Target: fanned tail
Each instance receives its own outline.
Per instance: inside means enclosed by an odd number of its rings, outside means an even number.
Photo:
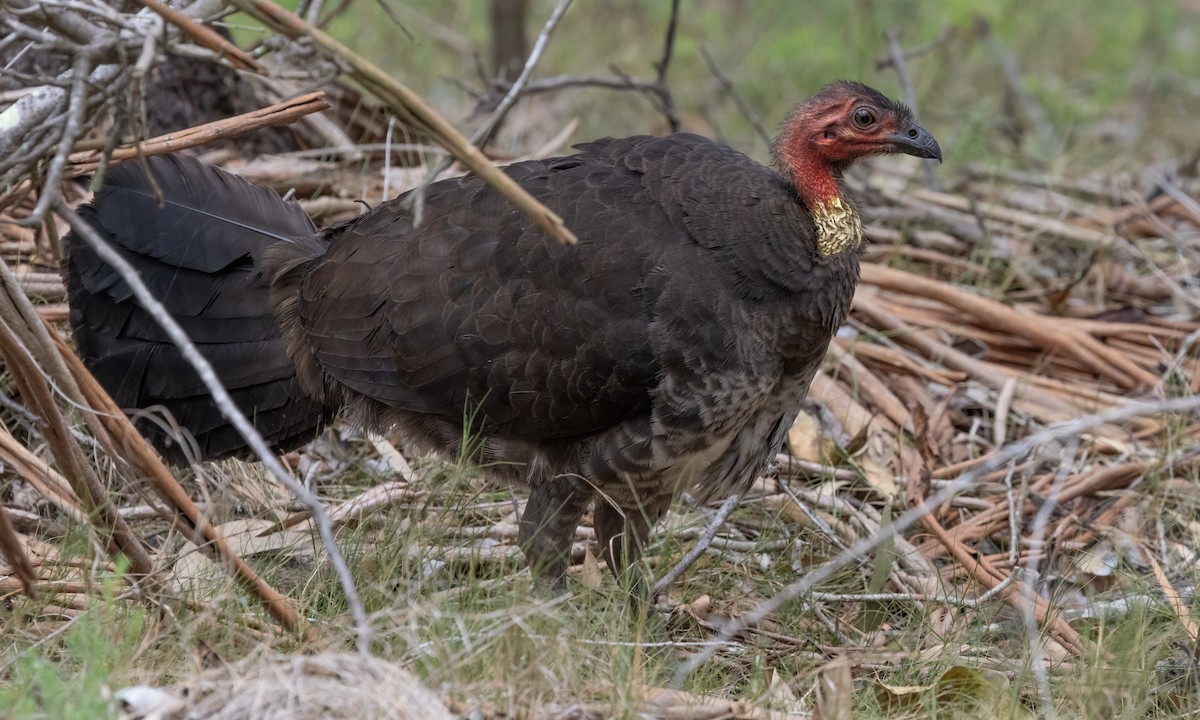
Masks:
[[[79,213],[136,268],[144,282],[195,342],[237,404],[269,442],[279,449],[289,449],[310,440],[331,417],[331,410],[307,395],[299,384],[270,301],[270,281],[262,272],[262,257],[270,245],[297,240],[311,247],[317,230],[298,204],[283,201],[276,193],[182,155],[149,158],[150,178],[135,162],[110,170],[94,200]],[[155,320],[139,305],[121,275],[102,261],[82,239],[72,234],[65,237],[65,275],[74,338],[85,363],[121,407],[136,412],[138,428],[173,461],[241,456],[247,450],[239,434],[227,423],[202,382]],[[187,432],[181,439],[170,425],[175,424]]]

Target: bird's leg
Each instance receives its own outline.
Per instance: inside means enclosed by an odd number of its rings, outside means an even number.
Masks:
[[[534,485],[519,523],[518,541],[536,582],[558,589],[565,586],[566,573],[570,562],[570,553],[575,531],[593,494],[592,488],[584,483],[565,477],[554,477]]]
[[[637,565],[652,528],[670,506],[671,495],[664,495],[644,504],[622,508],[603,498],[598,500],[594,509],[593,526],[598,540],[600,553],[614,575],[621,581],[628,576],[632,599],[646,601],[649,588],[643,573]]]

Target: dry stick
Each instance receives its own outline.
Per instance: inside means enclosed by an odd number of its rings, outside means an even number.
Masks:
[[[78,53],[72,66],[70,92],[68,96],[67,121],[60,136],[57,150],[51,158],[42,186],[42,191],[34,208],[27,217],[17,221],[18,224],[36,226],[42,224],[53,200],[61,195],[59,188],[69,153],[71,149],[83,133],[86,125],[84,118],[88,97],[88,78],[93,66],[90,50],[86,49]]]
[[[1055,133],[1042,106],[1028,89],[1023,80],[1019,65],[1015,56],[996,35],[989,21],[981,16],[976,16],[976,28],[983,37],[989,50],[1001,67],[1011,90],[1026,118],[1032,125],[1043,147],[1038,149],[1049,153],[1057,144]]]
[[[895,27],[885,31],[885,37],[888,43],[892,64],[898,76],[906,101],[915,116],[919,117],[916,93],[913,85],[912,78],[907,65],[906,56],[898,40],[898,31]],[[935,173],[935,161],[931,159],[925,159],[922,163],[925,176],[925,184],[928,189],[936,191],[940,190]]]
[[[1008,584],[1008,589],[1002,592],[1001,599],[1019,610],[1024,609],[1026,602],[1022,583],[1015,580],[1015,573],[1007,576],[952,535],[931,514],[921,518],[922,526],[946,548],[958,564],[969,572],[988,591],[994,590],[1002,584]],[[1061,617],[1054,617],[1050,624],[1050,628],[1066,649],[1079,656],[1085,648],[1083,640],[1075,630]],[[1037,622],[1045,623],[1051,616],[1051,611],[1046,601],[1035,594],[1032,598],[1032,607]]]
[[[741,113],[749,122],[758,135],[769,148],[772,143],[772,138],[765,128],[760,116],[753,110],[737,90],[732,81],[719,65],[706,47],[700,46],[700,52],[710,71],[726,93],[730,96]]]
[[[667,119],[671,132],[678,132],[680,128],[680,120],[666,78],[673,53],[679,15],[680,0],[672,0],[670,15],[664,41],[663,53],[659,61],[655,63],[656,77],[659,98],[662,105],[662,111]]]
[[[560,0],[541,31],[519,75],[509,88],[505,96],[489,117],[473,134],[468,141],[473,145],[482,148],[491,138],[493,133],[516,103],[538,64],[551,36],[574,0]],[[414,224],[420,224],[426,190],[439,176],[449,168],[453,161],[453,157],[443,157],[425,176],[421,183],[409,197],[414,217]],[[384,199],[388,199],[385,192]]]
[[[10,471],[16,473],[52,505],[72,520],[86,526],[89,522],[86,512],[80,507],[78,499],[68,482],[51,467],[33,453],[8,432],[7,428],[0,426],[0,460],[8,464]]]
[[[132,577],[156,584],[152,576],[154,569],[149,555],[115,508],[93,468],[89,465],[56,405],[48,385],[33,358],[7,323],[0,321],[0,352],[13,379],[35,415],[35,423],[87,513],[92,524],[104,540],[107,551],[114,560],[123,555],[128,559]]]
[[[1026,561],[1023,573],[1026,582],[1021,583],[1016,596],[1019,603],[1017,607],[1023,615],[1030,654],[1029,663],[1039,690],[1039,700],[1043,710],[1043,717],[1056,718],[1051,697],[1050,681],[1041,652],[1041,638],[1037,628],[1039,622],[1044,623],[1042,612],[1047,603],[1037,592],[1035,586],[1038,575],[1042,553],[1034,551]],[[1033,519],[1031,536],[1027,542],[1029,546],[1037,548],[1044,547],[1047,527],[1051,516],[1060,503],[1059,497],[1066,479],[1068,467],[1074,460],[1078,450],[1078,438],[1072,438],[1067,450],[1062,456],[1047,497]],[[1055,621],[1065,624],[1059,616]],[[1019,571],[1014,566],[1013,575]],[[980,563],[987,562],[980,558]]]
[[[1087,415],[1043,429],[994,452],[987,461],[964,473],[938,491],[900,515],[893,522],[876,534],[862,538],[832,560],[814,569],[773,597],[763,602],[742,617],[729,623],[704,650],[688,659],[675,675],[673,685],[677,687],[694,671],[746,629],[755,625],[787,603],[808,593],[815,587],[920,521],[922,517],[973,485],[983,476],[1006,465],[1011,461],[1025,456],[1041,445],[1067,438],[1077,437],[1083,433],[1106,424],[1122,423],[1138,417],[1166,413],[1194,412],[1200,409],[1200,395],[1148,403],[1132,403],[1123,407]]]
[[[872,319],[880,331],[889,332],[896,341],[916,348],[927,357],[946,366],[966,373],[969,377],[994,390],[1001,391],[1009,377],[1020,377],[1010,370],[972,357],[917,330],[883,308],[877,300],[859,291],[855,296],[853,303],[855,309]],[[1046,397],[1044,393],[1036,393],[1024,383],[1019,383],[1017,389],[1018,397],[1041,403],[1057,412],[1064,414],[1074,412],[1074,408],[1053,398]]]
[[[327,109],[331,106],[324,98],[325,92],[318,91],[287,100],[273,105],[230,118],[200,125],[148,139],[134,146],[117,148],[112,152],[109,164],[113,165],[137,158],[169,153],[205,144],[218,139],[230,138],[265,127],[289,124],[306,115]],[[67,177],[74,177],[90,174],[98,169],[103,156],[98,150],[71,154]]]
[[[1081,473],[1068,479],[1056,497],[1060,504],[1101,491],[1117,489],[1145,475],[1153,466],[1150,462],[1132,462]],[[955,538],[962,541],[979,540],[1001,525],[1012,510],[1006,499],[999,499],[992,508],[981,512],[952,528]],[[1031,484],[1030,491],[1041,494],[1047,493],[1053,477],[1048,476]],[[1097,526],[1105,525],[1105,515],[1091,523]],[[936,557],[939,553],[934,550],[923,550],[929,557]],[[1070,533],[1064,539],[1070,539]]]
[[[1111,236],[1103,232],[1075,225],[1058,219],[1024,211],[1015,208],[952,194],[917,189],[907,194],[908,204],[926,202],[968,215],[978,214],[1025,229],[1059,235],[1066,239],[1107,248],[1111,243]],[[890,201],[906,196],[894,191],[880,189],[881,193]]]
[[[543,27],[519,75],[509,88],[503,99],[485,122],[476,131],[470,139],[471,143],[480,146],[486,144],[496,129],[519,99],[523,88],[528,84],[552,34],[574,0],[560,0]]]
[[[903,293],[905,298],[926,297],[944,303],[947,307],[970,313],[979,321],[978,325],[996,328],[1002,333],[936,320],[944,313],[940,307],[934,313],[900,306],[896,310],[898,315],[921,316],[933,318],[931,322],[919,323],[928,326],[950,326],[952,331],[974,336],[993,348],[1016,343],[1018,348],[1026,345],[1065,349],[1067,357],[1059,362],[1068,362],[1073,356],[1080,370],[1093,372],[1128,387],[1134,381],[1147,385],[1158,384],[1158,376],[1143,369],[1125,354],[1105,345],[1097,339],[1066,323],[1055,323],[1056,329],[1046,327],[1051,318],[1021,313],[1008,306],[946,283],[934,283],[913,274],[872,265],[864,269],[864,280],[895,293]]]
[[[1200,626],[1192,619],[1187,603],[1184,602],[1159,563],[1149,549],[1143,546],[1141,550],[1150,563],[1155,578],[1173,610],[1194,646],[1200,641]]]
[[[671,586],[705,551],[712,542],[717,533],[737,504],[743,494],[739,492],[729,496],[718,509],[712,521],[706,528],[696,543],[680,561],[665,575],[654,584],[650,594],[651,600]]]
[[[186,519],[195,536],[202,537],[206,543],[197,543],[202,551],[209,555],[219,567],[227,568],[244,589],[260,601],[271,615],[290,631],[301,633],[304,629],[305,622],[288,599],[273,589],[230,547],[221,532],[211,524],[156,453],[134,427],[126,416],[91,374],[61,336],[56,336],[57,346],[78,383],[87,403],[98,412],[98,417],[111,431],[112,441],[105,447],[113,458],[120,458],[136,468],[148,479],[161,498]]]
[[[176,9],[155,0],[137,0],[140,4],[154,12],[192,38],[198,44],[229,58],[232,63],[243,70],[250,70],[264,75],[266,70],[248,54],[228,41],[218,33]]]
[[[518,208],[527,214],[547,233],[564,244],[573,245],[578,241],[559,216],[537,200],[489,160],[447,121],[415,93],[379,68],[344,45],[269,0],[231,0],[232,4],[245,11],[275,30],[293,39],[307,36],[343,63],[351,76],[388,106],[392,112],[410,124],[429,132],[434,139],[453,154],[478,176],[496,189]]]
[[[22,591],[30,598],[36,597],[36,592],[34,586],[37,576],[23,544],[4,507],[0,503],[0,553],[6,560],[13,573],[21,583]]]
[[[148,289],[134,268],[76,213],[60,201],[55,209],[100,258],[117,271],[133,292],[139,303],[163,329],[204,383],[222,414],[246,441],[248,445],[274,476],[311,512],[323,545],[341,584],[356,631],[358,651],[365,654],[369,651],[370,628],[352,576],[336,543],[332,527],[320,501],[315,495],[289,475],[257,430],[239,409],[209,363],[174,319]]]
[[[1024,315],[1007,306],[944,283],[933,283],[914,274],[866,263],[861,270],[863,282],[897,291],[935,299],[957,309],[970,313],[982,322],[1013,335],[1041,343],[1046,348],[1060,350],[1074,357],[1087,367],[1103,377],[1109,377],[1120,386],[1132,389],[1141,386],[1155,386],[1159,381],[1159,377],[1142,368],[1122,354],[1111,349],[1087,333],[1047,327],[1045,319]]]
[[[829,353],[837,362],[837,366],[844,369],[847,382],[858,390],[859,396],[880,411],[902,429],[912,432],[914,426],[911,414],[902,401],[888,388],[886,383],[864,365],[852,354],[840,345],[832,344],[829,349]]]

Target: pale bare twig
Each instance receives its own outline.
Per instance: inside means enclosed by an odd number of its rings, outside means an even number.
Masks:
[[[478,147],[485,146],[519,98],[523,90],[530,80],[554,31],[574,0],[560,0],[543,27],[520,73],[496,108],[489,117],[470,137],[470,143]],[[422,220],[424,200],[427,189],[453,162],[452,157],[444,157],[426,175],[421,184],[410,193],[407,201],[412,209],[415,225],[420,225]]]
[[[806,596],[808,600],[822,602],[905,602],[953,605],[969,608],[979,607],[994,598],[1001,590],[1014,582],[1017,576],[1013,575],[1001,585],[986,592],[975,598],[957,597],[945,595],[930,595],[919,593],[896,592],[866,593],[833,593],[813,592]]]
[[[672,569],[654,584],[650,594],[651,599],[656,597],[671,586],[706,550],[712,542],[720,528],[737,505],[741,497],[741,493],[735,493],[727,498],[717,511],[712,520],[696,543]]]
[[[500,102],[484,123],[471,135],[471,143],[481,147],[486,145],[509,112],[518,100],[525,86],[529,83],[554,31],[574,0],[560,0],[543,27],[518,77],[512,84]]]
[[[659,110],[667,121],[670,131],[677,132],[680,128],[680,121],[666,77],[674,51],[675,37],[677,33],[679,4],[678,0],[673,0],[670,16],[664,38],[663,54],[654,65],[656,76],[653,80],[632,77],[611,66],[612,75],[581,75],[559,76],[528,82],[523,89],[523,96],[578,87],[595,87],[622,90],[635,90],[643,93],[656,101]]]
[[[88,76],[92,66],[90,52],[86,49],[76,55],[71,76],[71,88],[68,97],[68,119],[59,140],[59,147],[50,161],[42,191],[33,211],[25,218],[19,221],[19,224],[34,226],[41,224],[52,202],[59,197],[59,186],[63,178],[64,169],[71,149],[84,130],[84,112],[87,102],[86,92]]]

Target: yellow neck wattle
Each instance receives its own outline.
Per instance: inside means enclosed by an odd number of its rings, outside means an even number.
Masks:
[[[862,236],[861,218],[851,204],[843,201],[841,197],[836,196],[829,199],[811,203],[810,211],[816,227],[818,252],[824,257],[830,257],[844,252],[857,250],[861,246]]]

